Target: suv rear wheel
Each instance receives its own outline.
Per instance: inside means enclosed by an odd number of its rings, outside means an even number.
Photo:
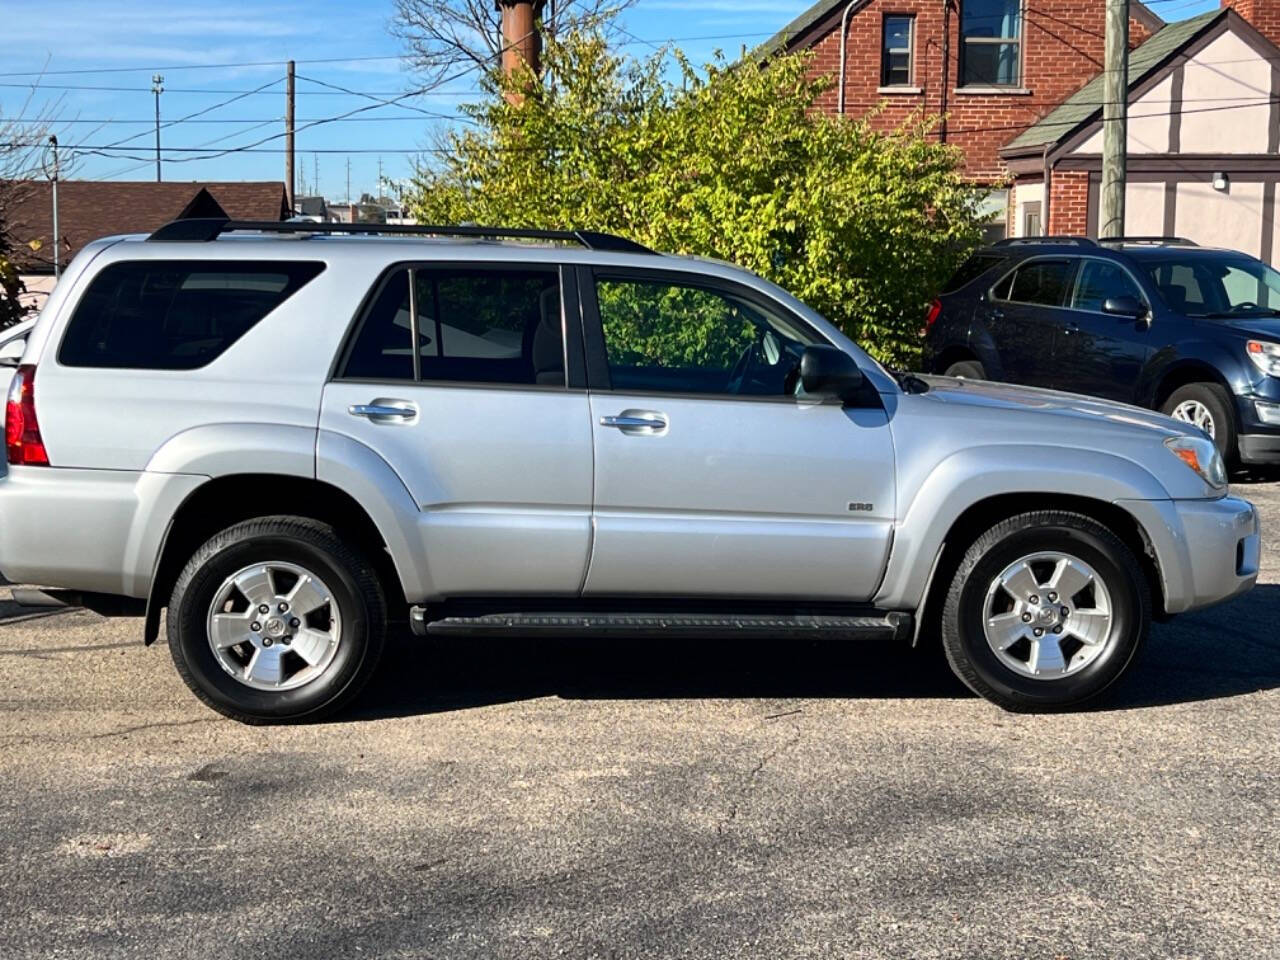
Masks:
[[[1225,390],[1216,383],[1189,383],[1174,391],[1161,407],[1162,412],[1178,420],[1194,425],[1210,436],[1224,459],[1229,461],[1235,453],[1236,441],[1236,431],[1231,410],[1231,399]]]
[[[255,724],[317,719],[340,708],[358,693],[375,669],[383,647],[386,628],[385,598],[371,563],[347,546],[330,526],[308,518],[278,516],[247,521],[220,532],[196,552],[178,578],[168,608],[168,642],[178,672],[195,694],[209,706],[232,719]]]
[[[987,379],[983,365],[978,360],[967,360],[953,363],[948,366],[944,374],[944,376],[979,380]]]
[[[970,689],[1006,709],[1018,711],[1065,709],[1095,696],[1119,678],[1135,656],[1147,632],[1151,616],[1148,584],[1132,551],[1104,526],[1084,515],[1060,510],[1021,514],[995,525],[972,544],[961,562],[947,593],[943,614],[942,636],[945,653],[954,672]]]

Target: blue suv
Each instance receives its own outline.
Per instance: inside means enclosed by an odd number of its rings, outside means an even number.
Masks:
[[[1002,240],[977,252],[965,262],[928,310],[923,369],[955,377],[996,380],[1118,400],[1160,411],[1199,427],[1213,439],[1225,458],[1236,463],[1280,463],[1280,274],[1258,259],[1236,251],[1202,248],[1179,238],[1126,238],[1098,241],[1071,236]]]

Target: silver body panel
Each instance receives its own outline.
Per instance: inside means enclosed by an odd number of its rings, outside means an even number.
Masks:
[[[1256,578],[1259,533],[1253,508],[1210,488],[1163,447],[1187,427],[1138,408],[1054,392],[937,378],[927,394],[906,394],[880,366],[818,315],[775,286],[732,266],[707,261],[508,244],[385,239],[228,237],[209,244],[164,244],[119,237],[91,243],[71,264],[28,337],[24,362],[36,365],[36,408],[53,467],[14,467],[0,483],[0,571],[17,582],[145,597],[168,524],[186,497],[210,479],[248,473],[314,478],[348,492],[366,510],[387,546],[406,596],[413,603],[470,595],[651,595],[859,601],[894,610],[916,610],[951,525],[971,506],[1003,494],[1067,494],[1121,506],[1145,529],[1160,567],[1168,613],[1194,609],[1248,589]],[[881,397],[884,409],[849,409],[803,401],[331,380],[334,358],[365,294],[389,264],[436,260],[659,268],[740,283],[796,313],[855,359]],[[326,270],[206,367],[182,372],[66,368],[58,362],[56,346],[87,279],[107,264],[132,259],[321,260]],[[349,407],[387,400],[413,404],[415,417],[390,423],[350,415]],[[668,427],[653,431],[601,426],[601,417],[660,414]]]

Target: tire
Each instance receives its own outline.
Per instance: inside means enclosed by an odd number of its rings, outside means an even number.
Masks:
[[[196,551],[178,577],[168,606],[167,629],[169,646],[178,673],[199,699],[226,717],[248,724],[286,723],[317,720],[340,709],[358,694],[374,672],[385,643],[387,616],[384,593],[371,563],[345,543],[329,525],[305,517],[273,516],[250,520],[221,531]],[[244,642],[216,652],[213,634],[230,639],[243,634]],[[258,614],[250,593],[274,606],[266,616]],[[295,608],[283,614],[275,601],[292,596]],[[213,604],[223,596],[230,597],[214,611]],[[312,592],[302,591],[304,574]],[[231,580],[238,576],[248,593]],[[214,621],[217,616],[225,632]]]
[[[1136,557],[1124,543],[1101,524],[1082,514],[1054,510],[1021,514],[996,524],[969,546],[951,582],[942,611],[942,641],[948,662],[958,678],[976,693],[1007,710],[1021,712],[1064,710],[1077,706],[1105,690],[1125,672],[1143,644],[1151,621],[1150,588]],[[1071,570],[1059,575],[1065,593],[1086,569],[1095,575],[1089,586],[1051,603],[1050,559],[1036,560],[1026,566],[1038,584],[1023,604],[1003,613],[1015,594],[995,583],[1027,557],[1067,558],[1075,561]],[[1001,655],[988,640],[986,622],[993,609],[1008,618],[994,635],[1021,637]],[[1095,630],[1094,642],[1084,644],[1074,632]],[[1043,622],[1043,638],[1035,640],[1033,632]],[[1064,608],[1072,611],[1066,621],[1058,617]],[[1063,668],[1054,667],[1054,648]],[[1051,619],[1043,619],[1048,607],[1054,608]]]
[[[944,374],[945,376],[979,380],[987,379],[983,365],[978,360],[968,360],[954,363],[948,366]]]
[[[1237,435],[1230,396],[1225,389],[1216,383],[1203,382],[1184,385],[1173,392],[1161,407],[1161,412],[1179,419],[1187,419],[1175,413],[1181,408],[1188,411],[1194,410],[1196,405],[1205,410],[1211,419],[1213,429],[1208,431],[1223,458],[1229,462],[1234,461],[1237,444]]]

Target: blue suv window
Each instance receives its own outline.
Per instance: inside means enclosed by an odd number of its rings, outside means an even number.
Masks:
[[[998,299],[1019,303],[1050,306],[1060,306],[1065,303],[1070,287],[1075,265],[1070,259],[1043,259],[1026,262],[998,284],[993,294]]]
[[[1145,298],[1127,270],[1117,264],[1100,260],[1085,260],[1082,264],[1072,305],[1078,309],[1102,313],[1102,305],[1107,299],[1119,297],[1131,297],[1142,302]]]

